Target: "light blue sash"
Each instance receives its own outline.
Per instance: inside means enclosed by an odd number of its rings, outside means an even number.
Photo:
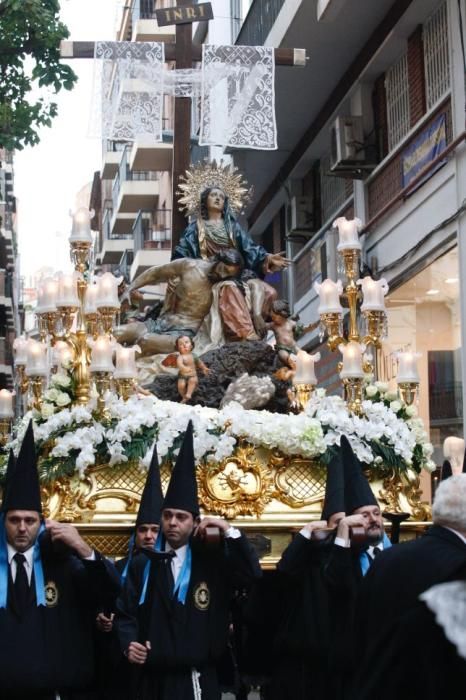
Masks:
[[[360,553],[360,563],[362,574],[364,577],[372,564],[372,559],[366,550]],[[392,545],[389,539],[384,532],[383,539],[383,550],[390,548]]]
[[[190,545],[188,545],[185,560],[176,580],[174,590],[174,595],[177,595],[177,600],[184,605],[185,603],[190,581],[192,564],[192,554]],[[142,605],[145,601],[147,591],[148,581],[150,570],[150,559],[146,564],[143,575],[143,585],[139,601],[139,605]],[[159,531],[155,546],[155,551],[160,552],[165,551],[165,539],[161,531]],[[168,565],[171,565],[169,561]]]

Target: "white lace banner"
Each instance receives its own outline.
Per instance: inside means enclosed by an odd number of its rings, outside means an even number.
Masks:
[[[195,98],[200,96],[202,75],[200,69],[179,69],[175,70],[166,70],[164,76],[164,93],[175,97],[186,97]]]
[[[277,149],[277,134],[275,112],[274,74],[275,70],[274,49],[270,47],[230,46],[203,45],[202,72],[201,113],[199,144],[203,146],[217,145],[251,149],[272,150]]]
[[[156,141],[162,141],[162,127],[164,80],[164,44],[149,42],[97,42],[95,46],[93,107],[90,126],[90,135],[105,139],[132,141],[140,137],[148,137]]]

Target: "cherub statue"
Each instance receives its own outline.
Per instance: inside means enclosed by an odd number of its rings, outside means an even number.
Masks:
[[[210,370],[192,351],[194,348],[194,344],[191,338],[186,335],[180,335],[175,342],[175,346],[179,353],[176,362],[178,369],[178,391],[181,397],[181,403],[186,403],[191,400],[192,396],[198,385],[198,379],[197,370],[203,371],[204,376],[208,374]]]
[[[290,311],[288,302],[285,300],[277,300],[272,303],[270,315],[272,321],[267,324],[267,329],[273,332],[276,339],[276,343],[275,347],[279,358],[283,364],[288,366],[293,372],[296,368],[296,356],[299,350],[296,341],[301,336],[317,327],[318,323],[311,324],[305,327],[298,323],[299,316],[292,316]]]

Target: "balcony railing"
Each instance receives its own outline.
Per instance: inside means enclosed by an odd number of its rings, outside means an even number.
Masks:
[[[133,28],[135,22],[140,19],[156,19],[155,10],[173,6],[175,3],[171,0],[134,0],[132,12],[132,16]]]
[[[235,43],[238,45],[243,45],[256,46],[263,45],[275,22],[284,3],[284,0],[255,0],[251,6],[239,33]]]
[[[165,209],[160,209],[155,211],[153,221],[146,216],[148,212],[140,211],[135,222],[133,227],[134,245],[134,251],[146,249],[168,249],[171,244],[171,210]]]
[[[13,357],[10,343],[8,339],[2,337],[0,340],[0,365],[13,366]]]
[[[116,211],[118,207],[118,198],[121,186],[124,181],[155,181],[159,179],[159,173],[155,171],[133,171],[130,169],[128,161],[129,151],[128,146],[124,151],[118,171],[112,183],[112,197],[113,209]]]

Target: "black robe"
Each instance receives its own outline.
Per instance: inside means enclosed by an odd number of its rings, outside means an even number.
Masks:
[[[170,559],[151,558],[146,598],[143,604],[139,605],[145,562],[139,557],[132,563],[127,580],[117,606],[117,626],[122,650],[126,651],[131,641],[150,642],[151,648],[146,662],[140,670],[140,678],[134,683],[131,698],[136,697],[136,684],[141,697],[153,700],[190,700],[194,698],[192,685],[191,672],[194,668],[201,674],[199,679],[203,700],[216,700],[220,698],[216,674],[215,665],[225,650],[228,638],[230,604],[234,587],[250,583],[261,575],[258,559],[244,536],[238,538],[227,538],[218,549],[211,550],[193,541],[191,575],[185,605],[173,599],[170,590]]]
[[[418,595],[437,584],[453,580],[466,580],[466,545],[456,534],[441,526],[434,525],[419,539],[401,544],[378,557],[369,571],[360,589],[355,616],[354,645],[358,648],[360,656],[353,697],[358,700],[370,700],[387,697],[387,668],[392,658],[395,671],[390,683],[393,690],[398,683],[398,691],[404,690],[402,678],[401,667],[407,668],[407,662],[401,650],[407,653],[409,649],[407,634],[413,631],[411,616],[415,616],[420,604]],[[416,633],[411,645],[420,645],[419,655],[424,648],[429,649],[442,632],[431,625],[431,637],[422,637]],[[435,669],[431,669],[427,677],[433,676]],[[429,616],[426,611],[421,622]],[[424,697],[419,692],[415,697]],[[434,694],[426,697],[440,697]],[[443,697],[451,697],[447,693]]]
[[[277,626],[275,634],[273,654],[273,670],[267,700],[282,700],[288,697],[294,700],[306,700],[311,697],[315,700],[326,698],[327,663],[329,647],[329,616],[327,591],[322,580],[322,565],[330,547],[324,543],[317,543],[298,533],[284,552],[277,566],[280,588],[280,599],[273,614],[277,616]]]
[[[112,564],[96,553],[96,561],[82,560],[73,554],[54,552],[50,544],[43,543],[41,551],[47,606],[36,606],[34,573],[31,580],[29,601],[22,616],[16,604],[12,579],[9,573],[7,607],[0,610],[0,693],[2,698],[27,698],[31,700],[50,697],[54,700],[57,690],[63,699],[95,697],[91,692],[94,681],[94,614],[96,607],[105,606],[118,588],[118,581]]]

